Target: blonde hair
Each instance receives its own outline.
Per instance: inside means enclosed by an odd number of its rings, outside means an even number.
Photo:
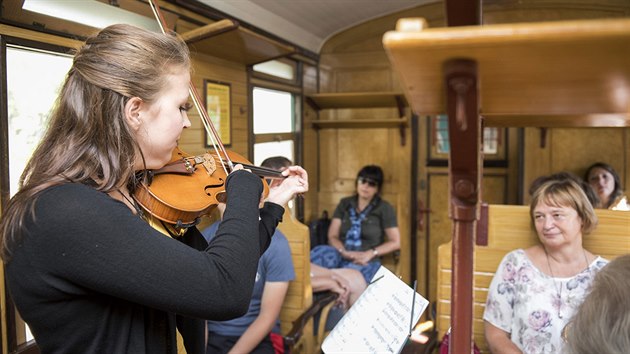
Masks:
[[[179,37],[152,32],[129,25],[120,24],[110,26],[88,39],[74,55],[73,64],[67,75],[54,108],[45,134],[32,156],[19,181],[19,191],[11,200],[3,214],[0,230],[0,242],[2,257],[6,262],[10,257],[11,249],[21,238],[24,221],[28,211],[32,212],[38,193],[51,186],[70,182],[88,184],[101,191],[108,192],[132,183],[134,175],[134,163],[139,158],[144,159],[135,138],[125,120],[124,108],[129,98],[138,97],[148,103],[155,101],[161,91],[167,84],[166,75],[178,70],[190,70],[190,60],[188,47]]]
[[[567,333],[567,341],[571,353],[580,354],[602,353],[615,354],[627,353],[630,347],[630,254],[626,254],[615,259],[603,268],[596,276],[592,285],[591,291],[579,308],[569,325]]]

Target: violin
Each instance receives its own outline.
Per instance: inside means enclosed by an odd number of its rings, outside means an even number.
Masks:
[[[172,160],[161,169],[144,171],[138,176],[141,178],[133,196],[136,201],[142,208],[155,217],[178,228],[185,228],[197,224],[200,216],[211,213],[218,204],[226,202],[225,183],[228,174],[227,165],[228,158],[233,163],[241,164],[244,168],[261,177],[274,178],[284,178],[281,173],[275,170],[252,165],[242,156],[232,151],[226,150],[226,156],[216,152],[207,152],[202,155],[190,156],[178,148],[173,151]],[[268,196],[269,188],[267,183],[263,178],[264,196]]]
[[[239,164],[262,178],[264,188],[263,197],[267,196],[270,188],[264,178],[284,178],[281,172],[263,167],[254,166],[244,157],[234,152],[225,149],[217,132],[202,105],[195,87],[191,82],[189,86],[191,98],[213,143],[214,151],[207,152],[202,155],[192,156],[177,148],[173,152],[170,162],[160,169],[143,171],[138,174],[138,184],[133,193],[134,200],[147,212],[156,218],[181,229],[196,225],[199,221],[201,216],[211,213],[218,204],[226,201],[225,183],[227,176],[234,168],[235,163]],[[155,0],[148,0],[163,34],[166,34],[166,23]]]

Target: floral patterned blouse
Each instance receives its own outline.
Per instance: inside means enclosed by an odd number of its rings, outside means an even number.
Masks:
[[[589,291],[593,279],[596,273],[606,265],[608,261],[598,256],[589,266],[577,275],[566,278],[552,278],[535,267],[526,255],[524,249],[517,249],[507,254],[503,259],[496,272],[490,285],[484,314],[483,318],[493,325],[511,334],[511,341],[525,353],[561,353],[563,349],[562,330],[569,321]]]

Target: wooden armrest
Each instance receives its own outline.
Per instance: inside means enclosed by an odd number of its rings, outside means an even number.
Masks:
[[[291,348],[297,343],[303,334],[304,328],[308,321],[314,317],[318,313],[329,304],[330,304],[337,300],[339,294],[332,292],[326,292],[324,296],[314,301],[310,307],[308,308],[293,322],[293,326],[284,338],[285,345]],[[325,318],[320,318],[320,321],[325,321]]]

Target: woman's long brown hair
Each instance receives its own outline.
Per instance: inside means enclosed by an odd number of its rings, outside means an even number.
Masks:
[[[6,263],[10,260],[12,248],[21,240],[28,213],[33,213],[35,203],[40,192],[52,186],[67,183],[80,183],[90,185],[100,191],[109,192],[132,182],[134,175],[134,164],[142,155],[132,132],[127,125],[124,115],[125,104],[131,97],[138,97],[149,104],[157,99],[159,92],[166,85],[165,76],[176,69],[190,70],[189,49],[179,37],[147,31],[133,26],[120,24],[109,26],[87,41],[75,54],[72,67],[68,73],[55,106],[52,111],[46,132],[29,161],[19,181],[19,190],[9,202],[3,213],[0,228],[0,250],[2,258]]]

